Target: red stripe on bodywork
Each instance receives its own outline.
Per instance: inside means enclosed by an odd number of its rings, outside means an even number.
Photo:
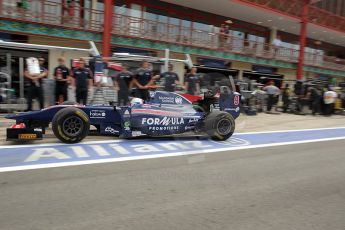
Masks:
[[[200,96],[196,96],[188,94],[180,94],[178,95],[182,96],[188,100],[193,103],[194,102],[201,100],[202,100],[202,97]]]

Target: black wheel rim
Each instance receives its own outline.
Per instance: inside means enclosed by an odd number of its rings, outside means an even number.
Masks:
[[[230,133],[231,131],[231,126],[232,128],[231,122],[227,119],[222,119],[218,122],[217,127],[218,133],[222,135],[226,135]]]
[[[83,121],[78,117],[77,116],[73,116],[64,120],[63,125],[63,132],[67,135],[71,137],[75,137],[79,135],[82,131],[84,127]]]

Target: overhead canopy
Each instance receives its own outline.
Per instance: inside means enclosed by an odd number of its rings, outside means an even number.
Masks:
[[[264,73],[253,71],[243,71],[243,74],[248,74],[261,76],[274,77],[284,77],[284,75],[278,74],[272,74]]]
[[[64,50],[81,51],[89,52],[89,49],[85,49],[68,47],[55,46],[41,45],[25,43],[11,42],[4,41],[0,40],[0,47],[6,48],[10,48],[17,49],[15,48],[30,50],[46,51],[51,50],[56,50],[60,49]]]

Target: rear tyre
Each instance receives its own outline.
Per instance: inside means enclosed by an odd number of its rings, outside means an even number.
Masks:
[[[235,128],[235,121],[234,119],[229,113],[220,111],[213,111],[205,118],[204,122],[205,126],[204,126],[206,134],[211,137],[211,139],[219,141],[224,141],[231,137],[233,135]]]
[[[88,116],[81,110],[77,108],[73,107],[69,107],[62,109],[56,113],[52,121],[52,128],[55,136],[60,140],[65,143],[77,143],[81,141],[89,134],[90,124]]]

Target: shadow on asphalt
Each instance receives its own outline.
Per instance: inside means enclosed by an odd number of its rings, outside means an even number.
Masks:
[[[76,144],[82,144],[86,142],[108,141],[110,142],[113,140],[121,140],[131,142],[131,141],[135,142],[142,141],[150,142],[159,141],[179,141],[202,140],[210,140],[209,136],[191,134],[193,135],[185,135],[163,136],[151,137],[145,136],[141,136],[125,139],[121,139],[115,136],[92,135],[85,139],[81,142]],[[42,140],[31,140],[11,141],[7,141],[0,143],[0,145],[15,145],[22,146],[36,144],[34,145],[47,144],[64,144],[58,140],[53,134],[45,134]],[[96,137],[105,137],[108,139],[99,139]],[[72,144],[65,144],[68,145],[74,145]]]

